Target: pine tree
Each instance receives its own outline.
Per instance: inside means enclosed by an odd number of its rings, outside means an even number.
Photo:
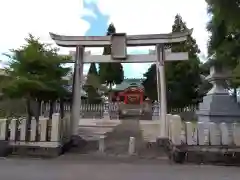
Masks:
[[[95,103],[99,102],[100,96],[98,92],[98,90],[95,85],[93,80],[92,80],[94,77],[94,81],[96,79],[98,79],[98,74],[97,69],[95,63],[91,63],[88,73],[87,78],[86,84],[84,85],[84,89],[86,90],[88,98],[88,102],[91,103]]]
[[[235,90],[239,87],[240,81],[240,75],[239,71],[240,67],[239,63],[240,59],[240,55],[239,51],[240,45],[240,2],[239,0],[205,0],[208,4],[208,11],[211,16],[211,19],[208,24],[207,29],[211,35],[209,41],[208,51],[209,51],[209,63],[216,63],[222,66],[226,69],[230,70],[233,78],[229,79],[229,83],[230,87],[234,89],[234,95],[236,100],[237,94],[237,90]]]
[[[217,17],[226,23],[227,23],[227,27],[233,31],[237,29],[239,30],[240,28],[240,0],[206,0],[207,3],[209,7],[208,7],[210,11],[215,10],[213,18],[217,16]]]
[[[99,63],[99,75],[101,83],[105,84],[110,87],[110,91],[111,90],[113,85],[115,84],[119,84],[123,81],[124,77],[124,73],[122,64],[120,63]],[[110,24],[107,30],[107,33],[105,33],[109,36],[114,33],[116,33],[116,30],[113,24]],[[107,46],[103,48],[105,49],[104,50],[103,55],[107,55],[111,54],[111,46]]]
[[[189,61],[181,61],[166,63],[165,65],[166,73],[167,91],[167,95],[168,107],[174,108],[178,107],[179,108],[187,106],[187,105],[196,104],[199,100],[201,98],[198,91],[201,81],[200,74],[200,61],[197,54],[201,52],[200,51],[197,45],[195,40],[190,36],[189,36],[186,42],[184,42],[172,45],[172,52],[189,52]],[[143,84],[145,88],[146,94],[153,100],[157,100],[156,75],[156,66],[157,65],[153,64],[144,75],[146,78]],[[183,32],[189,29],[188,28],[180,15],[176,15],[174,23],[172,27],[172,32]]]

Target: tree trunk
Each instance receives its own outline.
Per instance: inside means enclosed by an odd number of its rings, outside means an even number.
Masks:
[[[112,84],[110,82],[109,89],[109,91],[108,100],[110,104],[112,101],[111,97],[112,89]]]
[[[54,101],[52,100],[51,99],[50,104],[49,117],[49,119],[52,119],[53,110],[54,106]]]
[[[35,117],[37,126],[36,131],[37,136],[36,140],[39,141],[40,140],[39,131],[38,124],[39,126],[39,120],[41,108],[41,100],[37,100],[37,109]]]
[[[237,101],[237,88],[234,88],[233,97],[235,101],[236,103]]]
[[[109,90],[110,88],[109,92],[108,101],[109,101],[108,106],[108,111],[110,115],[112,112],[112,93],[111,95],[112,91],[112,85],[110,82],[110,86]]]
[[[64,117],[64,101],[61,97],[60,102],[60,116],[62,120]]]
[[[31,121],[32,117],[31,106],[30,100],[31,102],[30,98],[26,98],[26,107],[27,115],[26,130],[26,137],[25,138],[27,141],[30,140],[30,135]]]
[[[54,100],[51,100],[49,106],[50,104],[49,115],[49,120],[47,122],[47,132],[46,137],[48,142],[50,139],[50,131],[51,127],[50,129],[52,122],[52,116],[54,109]]]
[[[40,115],[41,117],[41,105],[42,101],[41,100],[37,100],[37,111],[36,115],[38,118],[38,120]]]

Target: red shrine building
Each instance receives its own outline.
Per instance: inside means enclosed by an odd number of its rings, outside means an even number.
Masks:
[[[124,81],[120,84],[115,86],[112,90],[112,95],[111,95],[113,103],[114,102],[119,101],[124,103],[125,104],[142,104],[146,98],[144,92],[144,88],[142,85],[142,80],[144,79],[124,79]]]

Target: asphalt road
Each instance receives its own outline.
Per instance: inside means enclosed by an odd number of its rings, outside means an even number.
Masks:
[[[158,179],[167,180],[240,180],[240,168],[236,167],[210,166],[188,165],[172,165],[166,162],[156,162],[151,160],[145,161],[125,162],[94,160],[82,160],[78,159],[68,160],[61,159],[49,160],[27,159],[0,159],[0,180],[160,180]]]

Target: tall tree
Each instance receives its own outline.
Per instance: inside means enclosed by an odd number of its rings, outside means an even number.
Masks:
[[[208,46],[209,56],[212,59],[224,65],[226,65],[230,67],[235,67],[236,65],[237,59],[236,61],[238,54],[239,56],[238,49],[239,45],[240,25],[239,28],[233,28],[234,24],[233,25],[231,20],[230,22],[227,17],[223,18],[223,14],[225,14],[226,10],[222,11],[221,2],[220,4],[218,3],[225,0],[221,0],[218,2],[213,0],[209,0],[208,12],[211,16],[211,20],[209,22],[207,26],[207,29],[211,34]],[[230,10],[227,5],[226,9]],[[229,0],[229,2],[231,1],[233,0]],[[240,18],[238,18],[239,22]]]
[[[228,24],[228,28],[232,29],[240,29],[240,20],[239,22],[240,16],[240,1],[238,0],[206,0],[209,6],[209,8],[214,9],[215,13],[213,14],[217,16],[222,20],[224,21]]]
[[[195,41],[192,36],[189,36],[186,42],[175,44],[172,45],[172,52],[189,52],[189,61],[182,61],[167,63],[165,67],[166,71],[167,95],[168,107],[174,108],[178,107],[179,108],[184,107],[188,105],[195,104],[201,99],[199,92],[199,84],[201,83],[200,70],[200,61],[198,57],[200,51]],[[156,66],[154,63],[144,75],[146,78],[143,83],[146,92],[149,97],[153,100],[157,100],[156,83]],[[172,32],[183,32],[189,29],[183,21],[181,15],[176,15],[174,23],[172,27]]]
[[[124,77],[124,73],[122,64],[120,63],[99,63],[99,75],[101,83],[105,84],[110,87],[110,91],[111,90],[113,85],[115,84],[119,84],[123,81]],[[109,36],[116,32],[116,30],[113,24],[110,24],[107,30],[107,35]],[[111,46],[107,46],[103,48],[105,49],[104,50],[103,55],[107,55],[111,54]]]
[[[39,102],[43,100],[49,100],[53,101],[57,99],[61,98],[65,96],[67,92],[62,85],[65,85],[66,81],[62,79],[69,71],[71,69],[62,67],[61,65],[65,60],[66,57],[59,56],[57,53],[59,49],[52,48],[48,45],[38,42],[40,40],[31,35],[25,39],[27,44],[17,49],[10,50],[12,55],[7,55],[10,59],[9,66],[6,70],[8,75],[10,79],[3,88],[3,92],[10,97],[20,98],[24,98],[26,101],[26,107],[28,115],[28,121],[30,121],[33,114],[30,103],[31,101],[35,101]],[[38,118],[39,114],[34,115]]]
[[[240,80],[240,70],[239,72],[240,66],[239,62],[240,60],[240,54],[239,50],[240,46],[240,5],[239,7],[240,1],[238,0],[205,0],[208,4],[208,11],[211,16],[211,19],[207,27],[208,30],[211,34],[208,47],[210,60],[209,62],[213,63],[217,63],[224,67],[229,69],[232,73],[232,77],[229,81],[230,88],[234,88],[234,95],[236,100],[237,91],[235,90],[239,87],[240,83],[239,78]]]
[[[95,63],[91,63],[90,67],[88,72],[87,79],[84,89],[86,90],[88,97],[88,102],[91,103],[95,103],[99,101],[100,97],[99,92],[98,94],[98,90],[93,84],[92,79],[95,78],[95,79],[98,78],[98,74],[97,69]]]

